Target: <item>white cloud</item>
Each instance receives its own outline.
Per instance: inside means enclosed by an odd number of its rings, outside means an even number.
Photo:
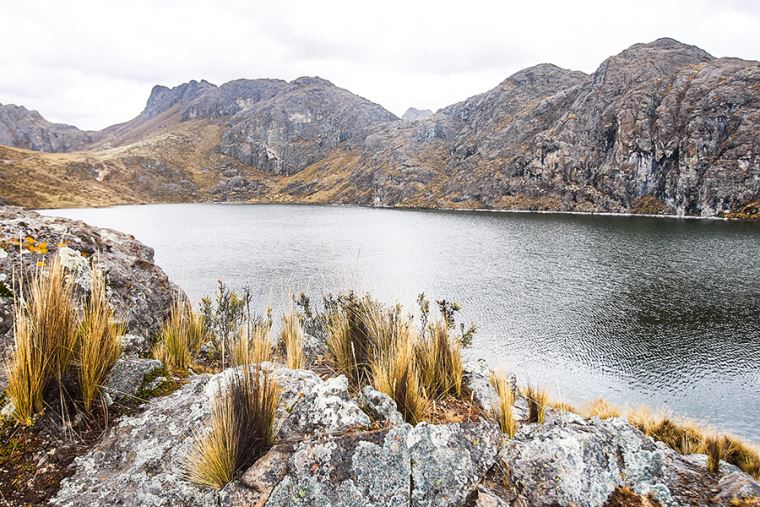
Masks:
[[[126,120],[141,112],[153,84],[174,85],[201,77],[217,84],[240,77],[273,77],[292,79],[302,75],[318,75],[381,104],[400,116],[408,106],[436,109],[491,88],[513,72],[544,61],[591,73],[603,59],[635,43],[669,36],[701,47],[715,55],[760,59],[760,4],[751,0],[680,0],[600,1],[535,0],[530,2],[470,0],[466,2],[393,0],[380,2],[283,0],[256,2],[229,0],[212,2],[165,0],[102,1],[92,0],[12,0],[3,2],[3,28],[0,39],[0,103],[18,103],[37,110],[50,119],[95,129]]]

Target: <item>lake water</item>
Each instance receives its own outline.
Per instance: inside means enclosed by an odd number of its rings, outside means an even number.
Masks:
[[[492,367],[515,371],[520,381],[544,384],[554,396],[576,404],[601,396],[623,405],[645,404],[687,415],[760,443],[760,224],[613,216],[420,211],[288,205],[235,205],[191,204],[114,207],[103,209],[50,210],[45,212],[127,232],[155,249],[155,260],[195,301],[214,290],[219,277],[236,287],[250,284],[260,310],[271,302],[275,308],[287,307],[288,293],[304,291],[317,300],[323,293],[348,288],[371,292],[382,301],[412,305],[418,292],[462,303],[464,319],[478,323],[480,329],[468,356],[485,359]]]

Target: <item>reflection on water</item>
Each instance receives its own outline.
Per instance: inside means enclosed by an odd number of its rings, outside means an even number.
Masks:
[[[481,328],[469,355],[486,359],[492,366],[513,369],[524,381],[544,383],[556,395],[575,403],[602,395],[620,404],[663,406],[703,420],[760,442],[760,427],[755,423],[760,410],[760,285],[760,224],[621,217],[534,214],[460,213],[281,205],[212,205],[194,204],[121,207],[106,209],[56,210],[47,212],[129,232],[155,249],[157,263],[195,300],[213,291],[218,277],[236,286],[251,285],[260,309],[271,303],[277,308],[286,305],[289,290],[304,291],[313,296],[350,287],[370,291],[385,301],[412,304],[418,292],[463,303],[465,319],[477,322]]]

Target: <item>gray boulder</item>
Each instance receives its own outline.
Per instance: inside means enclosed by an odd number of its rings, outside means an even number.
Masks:
[[[407,440],[412,460],[412,481],[411,506],[450,506],[463,505],[474,492],[485,475],[495,463],[500,447],[502,438],[497,427],[488,422],[435,425],[422,422],[411,431]]]
[[[397,409],[396,403],[387,395],[374,389],[370,386],[365,386],[361,392],[361,401],[364,411],[375,421],[396,425],[403,424],[404,420],[402,415]]]
[[[113,367],[106,385],[105,390],[113,401],[118,401],[131,398],[139,392],[142,386],[145,377],[154,372],[163,368],[163,363],[155,359],[148,359],[123,357],[116,361]]]
[[[169,396],[153,400],[142,414],[125,418],[110,429],[99,443],[85,455],[75,459],[76,471],[73,476],[64,480],[58,493],[51,501],[52,505],[65,506],[107,506],[114,505],[137,506],[215,505],[217,495],[215,491],[192,484],[183,478],[183,459],[191,444],[193,435],[202,427],[210,412],[210,402],[203,392],[209,377],[204,375],[191,378],[187,385]]]
[[[499,496],[513,504],[544,506],[557,505],[602,506],[617,487],[627,486],[640,495],[646,495],[667,506],[713,504],[713,497],[722,490],[717,477],[707,473],[704,466],[687,457],[683,457],[662,443],[656,443],[622,419],[584,419],[575,417],[563,421],[558,418],[542,425],[531,424],[522,426],[513,440],[509,440],[499,454],[500,467],[494,467],[491,485],[509,484],[509,489],[502,489]],[[740,487],[731,492],[729,483],[737,484],[738,478],[726,479],[726,495],[732,495],[736,491],[750,492],[754,482],[750,477],[737,470],[742,476]]]
[[[351,433],[323,441],[306,441],[296,447],[288,462],[287,473],[271,493],[266,505],[273,506],[320,505],[343,506],[409,506],[411,483],[411,463],[407,440],[410,428],[407,424],[393,428],[371,432]]]

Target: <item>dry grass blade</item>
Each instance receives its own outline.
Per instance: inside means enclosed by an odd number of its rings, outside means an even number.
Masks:
[[[260,371],[258,367],[242,367],[240,374],[231,375],[228,382],[212,407],[210,432],[203,435],[198,434],[186,458],[185,467],[188,478],[195,483],[220,489],[231,480],[236,472],[253,464],[274,441],[274,422],[279,399],[279,389],[269,375]]]
[[[409,322],[403,324],[398,321],[394,325],[397,329],[393,330],[389,329],[385,332],[394,335],[393,340],[384,349],[377,351],[376,356],[371,365],[372,381],[375,389],[386,394],[394,400],[399,411],[407,422],[414,424],[420,422],[429,408],[429,404],[425,397],[419,382],[414,359],[414,340]]]
[[[601,419],[606,419],[620,416],[620,411],[614,406],[607,401],[601,398],[599,398],[594,400],[586,406],[582,414],[587,417],[598,417]]]
[[[33,415],[41,411],[45,392],[54,381],[58,383],[60,393],[64,392],[63,384],[73,356],[76,339],[76,325],[73,300],[73,284],[65,275],[60,258],[55,256],[46,272],[39,269],[29,284],[25,304],[17,303],[14,326],[15,336],[15,350],[8,366],[8,397],[16,408],[15,417],[23,424],[31,424]]]
[[[43,408],[44,391],[49,377],[48,371],[49,367],[47,363],[50,359],[36,343],[33,329],[33,325],[26,312],[17,309],[14,324],[15,347],[13,356],[6,366],[8,378],[8,385],[6,389],[6,395],[15,408],[13,415],[18,422],[28,426],[32,424],[34,414],[41,412]]]
[[[237,366],[255,364],[272,360],[272,343],[269,337],[270,329],[267,325],[261,323],[257,323],[252,326],[252,330],[238,333],[232,345],[230,352],[230,362],[232,366]]]
[[[327,336],[328,353],[334,368],[340,373],[346,375],[352,385],[358,386],[370,381],[372,363],[379,351],[385,349],[376,341],[383,339],[388,316],[380,304],[368,297],[361,299],[350,296],[343,300],[339,306],[333,309],[327,320],[328,338]]]
[[[283,325],[281,333],[281,341],[285,351],[287,367],[291,369],[301,369],[305,366],[306,362],[303,350],[304,342],[304,333],[300,319],[296,312],[292,311],[283,317]]]
[[[121,346],[118,336],[123,333],[123,328],[114,321],[114,313],[107,301],[105,275],[95,266],[92,273],[92,285],[89,297],[85,303],[83,317],[78,326],[77,336],[78,338],[76,360],[80,393],[85,411],[89,412],[95,399],[98,395],[113,365],[121,354]]]
[[[447,395],[453,395],[461,398],[464,371],[461,355],[461,345],[456,338],[450,337],[448,327],[442,319],[430,325],[427,339],[420,340],[417,344],[415,354],[419,370],[421,382],[428,396],[432,398],[437,398]]]
[[[501,431],[509,436],[509,438],[514,438],[517,431],[517,425],[513,410],[515,399],[512,387],[509,383],[504,372],[495,372],[491,378],[491,382],[497,393],[499,400],[499,406],[494,415],[500,427]]]
[[[528,422],[542,424],[544,420],[545,410],[549,400],[548,393],[543,389],[529,385],[525,394],[528,404]]]

